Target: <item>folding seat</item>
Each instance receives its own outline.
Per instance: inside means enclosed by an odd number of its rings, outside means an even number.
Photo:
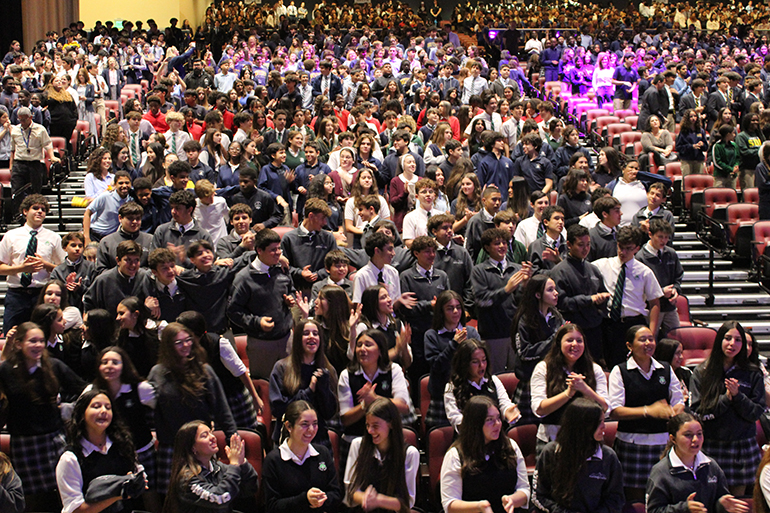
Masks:
[[[738,202],[736,189],[719,187],[711,187],[704,190],[704,211],[708,216],[718,220],[726,220],[726,208],[729,204]]]
[[[742,191],[742,198],[744,203],[758,203],[759,200],[758,195],[758,188],[754,187],[755,188],[748,188]]]
[[[531,475],[534,471],[536,463],[536,446],[537,440],[536,436],[538,428],[537,424],[526,424],[528,425],[514,426],[508,432],[508,437],[514,440],[520,448],[526,464],[528,473]]]
[[[753,224],[759,221],[758,205],[753,203],[735,203],[727,206],[726,212],[727,216],[727,229],[730,239],[729,241],[733,246],[736,256],[743,258],[750,258],[751,254],[751,240],[753,233]]]
[[[438,492],[438,488],[441,468],[445,454],[451,445],[454,439],[454,429],[450,426],[445,427],[440,427],[431,429],[428,434],[428,464],[430,488],[433,497],[440,502],[440,496]]]
[[[713,176],[702,174],[691,174],[683,178],[684,206],[688,211],[695,213],[693,207],[693,196],[695,196],[694,204],[703,205],[703,191],[707,188],[714,186],[714,180]],[[679,162],[674,162],[667,164],[666,168],[677,167],[681,173],[681,166]]]
[[[701,363],[707,358],[713,347],[716,336],[716,330],[712,328],[691,326],[685,326],[669,331],[666,337],[682,342],[684,365]]]

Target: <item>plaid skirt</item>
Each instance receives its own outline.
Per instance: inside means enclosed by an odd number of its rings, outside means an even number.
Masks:
[[[62,431],[40,435],[11,435],[10,440],[11,452],[10,456],[15,470],[21,479],[25,495],[55,491],[57,487],[55,471],[58,462],[66,447],[65,438]]]
[[[448,426],[449,422],[446,415],[445,404],[442,397],[442,399],[431,399],[429,405],[428,410],[425,415],[425,424],[427,429],[435,427]]]
[[[157,464],[156,471],[156,485],[158,493],[165,494],[168,492],[168,487],[170,479],[173,456],[173,446],[170,446],[159,444],[156,453],[156,460]]]
[[[512,399],[513,403],[517,406],[521,414],[521,418],[516,423],[516,425],[539,424],[541,420],[535,416],[531,408],[531,392],[529,382],[520,382],[516,388]]]
[[[661,455],[665,449],[666,445],[644,445],[632,443],[628,443],[616,438],[614,445],[614,449],[622,466],[624,487],[645,489],[652,467],[661,459]]]
[[[702,449],[705,454],[717,462],[724,473],[727,480],[728,486],[746,486],[754,483],[757,469],[761,459],[760,449],[755,437],[741,440],[728,441],[705,439],[703,443]]]
[[[155,491],[157,484],[157,471],[156,452],[154,446],[151,446],[147,449],[137,453],[137,458],[140,464],[144,467],[144,471],[148,482],[148,491]]]
[[[244,389],[242,391],[227,397],[227,401],[236,425],[238,429],[244,429],[257,430],[258,423],[256,411],[251,395]]]

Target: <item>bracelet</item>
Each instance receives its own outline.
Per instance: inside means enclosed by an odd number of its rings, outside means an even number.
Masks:
[[[645,404],[644,409],[644,418],[647,418],[648,416],[647,406]]]

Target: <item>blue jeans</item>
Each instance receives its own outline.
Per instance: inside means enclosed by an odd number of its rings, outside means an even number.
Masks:
[[[13,327],[30,320],[31,313],[35,306],[38,298],[40,294],[41,288],[23,288],[8,288],[5,299],[4,306],[3,331],[5,335]]]

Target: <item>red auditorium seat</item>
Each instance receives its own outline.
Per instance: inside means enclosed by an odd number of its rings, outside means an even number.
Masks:
[[[432,429],[428,434],[428,464],[430,487],[431,493],[435,499],[440,499],[438,492],[438,487],[441,468],[445,454],[453,442],[454,436],[454,429],[451,426],[447,427],[441,427]]]
[[[514,372],[506,372],[495,375],[501,382],[505,388],[508,396],[512,398],[515,391],[518,385],[519,381]]]
[[[707,358],[714,344],[716,336],[716,330],[706,327],[687,326],[674,329],[667,334],[667,337],[681,342],[683,349],[683,355],[684,365],[701,363]]]
[[[625,120],[627,117],[635,115],[635,111],[631,109],[623,109],[625,110],[620,110],[614,111],[614,115],[618,116],[619,118],[625,122]]]
[[[742,191],[742,198],[744,203],[758,203],[759,200],[758,195],[758,188],[754,187],[755,188],[747,188]]]
[[[558,193],[555,189],[550,191],[549,196],[550,205],[556,205],[557,203],[558,197]]]
[[[260,435],[254,431],[246,430],[238,430],[238,434],[240,435],[244,442],[246,450],[246,459],[254,468],[257,472],[258,476],[261,476],[263,455],[262,442]],[[214,432],[219,446],[218,459],[223,462],[229,463],[225,449],[225,435],[223,431],[218,430]]]
[[[586,129],[591,131],[597,118],[610,115],[610,113],[608,110],[595,108],[594,109],[590,109],[586,111]]]
[[[630,123],[635,130],[637,127],[638,121],[638,117],[637,115],[633,115],[631,116],[627,116],[622,120],[626,123]]]
[[[520,448],[526,464],[529,475],[533,473],[536,465],[536,447],[537,439],[536,437],[538,426],[534,424],[527,424],[529,425],[515,426],[508,431],[508,437],[514,440]]]
[[[713,176],[702,174],[692,174],[687,176],[683,177],[684,207],[688,210],[692,211],[692,198],[694,193],[701,193],[707,188],[714,186],[714,180]],[[666,173],[668,177],[669,167],[670,165],[672,169],[676,168],[681,175],[681,167],[679,162],[674,162],[666,165]],[[696,201],[696,203],[704,203],[702,201]]]
[[[753,258],[756,262],[763,255],[768,244],[770,244],[770,221],[758,221],[753,226],[753,235],[752,239],[753,249]]]
[[[258,395],[263,400],[263,405],[262,414],[258,416],[258,420],[265,426],[268,438],[272,436],[272,427],[273,429],[271,408],[269,394],[269,381],[262,379],[253,379],[252,380]]]
[[[428,389],[429,375],[425,375],[420,378],[419,399],[418,403],[421,415],[420,419],[421,433],[424,437],[426,430],[425,419],[428,411],[430,402],[430,395]]]
[[[605,431],[603,440],[604,444],[610,447],[613,447],[616,436],[618,421],[605,421]]]
[[[607,136],[608,142],[614,146],[618,146],[622,143],[620,139],[621,134],[628,132],[632,132],[632,128],[630,124],[620,122],[617,122],[606,125]]]
[[[728,205],[726,210],[727,216],[727,226],[730,237],[730,241],[733,245],[735,249],[736,255],[746,258],[750,257],[750,245],[752,232],[751,227],[755,222],[759,221],[758,205],[753,203],[737,203]]]
[[[738,199],[736,190],[731,188],[711,187],[704,190],[704,210],[706,214],[711,217],[717,217],[714,212],[718,209],[725,209],[730,203],[737,203]]]
[[[693,324],[689,306],[689,301],[687,297],[680,294],[677,298],[676,307],[681,326],[692,326]]]
[[[624,154],[637,156],[636,149],[637,143],[639,148],[638,149],[641,153],[641,132],[627,131],[620,134],[620,148],[624,150]]]

